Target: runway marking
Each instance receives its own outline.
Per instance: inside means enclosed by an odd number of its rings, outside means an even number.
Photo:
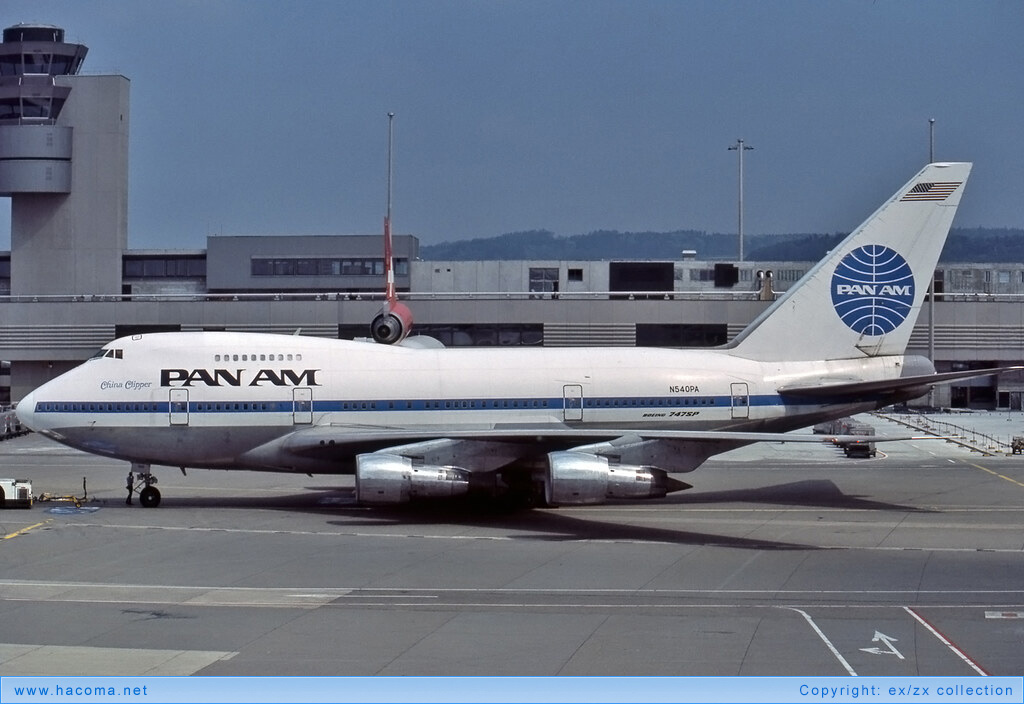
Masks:
[[[191,675],[216,662],[232,658],[239,653],[228,651],[177,650],[26,644],[0,643],[0,675],[11,676],[76,676],[97,675],[120,676],[176,676]]]
[[[220,527],[180,526],[169,526],[134,524],[114,524],[77,522],[67,525],[77,527],[110,528],[120,529],[209,532],[236,534],[313,536],[332,537],[344,536],[349,537],[410,538],[460,540],[514,541],[520,539],[507,536],[479,536],[454,534],[450,535],[418,533],[371,533],[359,532],[264,529],[247,529]],[[630,542],[628,541],[603,541],[607,542]]]
[[[955,654],[981,676],[989,676],[989,673],[982,668],[970,658],[966,654],[910,607],[904,605],[903,609],[922,625],[945,645]]]
[[[132,590],[155,589],[186,591],[261,591],[287,594],[288,596],[309,598],[316,597],[333,599],[345,596],[385,595],[467,593],[517,594],[596,595],[692,596],[697,595],[757,595],[761,594],[776,595],[904,595],[915,596],[964,595],[1020,595],[1024,601],[1024,589],[945,589],[941,590],[897,589],[848,590],[830,589],[730,589],[710,588],[706,589],[556,588],[478,587],[427,587],[405,586],[383,587],[320,587],[316,586],[280,587],[259,587],[165,584],[84,582],[66,581],[0,579],[0,587],[53,588],[103,588]],[[928,608],[942,608],[939,604]],[[850,608],[861,606],[853,603]]]
[[[992,475],[1022,487],[1024,487],[1024,483],[977,464],[970,462],[964,462],[969,465],[986,472]]]
[[[898,603],[866,603],[823,604],[818,601],[800,603],[794,596],[821,597],[830,594],[849,597],[875,593],[870,591],[722,590],[527,589],[386,587],[381,588],[259,587],[124,584],[15,580],[0,580],[0,601],[59,604],[108,604],[124,609],[129,606],[171,606],[181,608],[287,608],[307,610],[322,608],[351,609],[384,609],[481,610],[504,611],[524,609],[545,610],[615,611],[682,612],[696,610],[786,609],[803,613],[802,608],[854,610],[904,608]],[[683,598],[706,596],[731,596],[787,597],[791,603],[784,605],[762,601],[752,603],[740,601],[705,603],[678,603]],[[928,605],[933,609],[970,609],[985,608],[1002,612],[1022,608],[1019,600],[1015,603],[961,603]],[[909,595],[942,594],[950,596],[980,595],[976,592],[947,590],[939,592],[905,592]],[[632,602],[610,601],[606,597],[632,597]]]
[[[43,601],[93,603],[175,604],[185,606],[250,606],[314,608],[345,595],[350,590],[321,588],[212,586],[190,585],[126,584],[17,580],[0,580],[0,587],[4,588],[0,601]]]
[[[892,644],[899,640],[876,630],[871,642],[879,642],[884,644],[886,648],[878,647],[860,648],[860,650],[871,654],[880,655],[893,655],[897,656],[899,660],[905,660],[903,654]]]
[[[1024,619],[1024,612],[1020,611],[985,611],[985,619]]]
[[[803,617],[840,663],[846,670],[850,676],[858,676],[856,672],[849,663],[835,647],[806,611],[793,607],[781,607],[797,612]]]
[[[51,523],[54,519],[48,519],[48,520],[26,527],[5,536],[1,539],[6,540],[11,539],[25,534],[34,529]]]
[[[343,537],[360,538],[511,542],[530,539],[529,535],[510,536],[414,533],[370,533],[359,531],[328,531],[230,528],[224,527],[174,526],[77,522],[66,524],[54,524],[54,528],[71,527],[83,527],[131,530],[191,531],[200,532],[257,535],[280,535],[326,537],[334,538]],[[793,549],[822,550],[846,550],[900,552],[904,551],[945,553],[978,552],[978,547],[935,547],[864,545],[817,545],[809,544],[805,546],[793,545]],[[566,535],[563,539],[564,543],[607,545],[674,546],[677,542],[672,540],[580,538]],[[720,539],[709,538],[707,543],[719,547],[733,547],[752,548],[751,541],[737,536],[730,540],[727,535]],[[980,530],[992,530],[995,526],[955,526],[951,524],[930,524],[911,526],[916,529],[932,527]],[[1024,549],[1016,548],[984,548],[983,552],[1021,554]],[[779,525],[793,525],[822,526],[820,522],[801,521],[797,522],[778,521]],[[1019,530],[1019,526],[999,525],[1001,529],[1014,531]],[[542,528],[538,533],[545,536],[551,533]],[[771,546],[773,541],[763,540],[765,546]],[[1024,511],[1022,507],[1012,511]]]
[[[554,510],[544,509],[533,509],[551,515],[591,515],[597,517],[618,514],[656,514],[682,511],[688,514],[715,513],[776,513],[785,514],[798,513],[829,514],[860,513],[877,513],[879,509],[856,507],[840,507],[799,505],[780,503],[771,508],[743,505],[716,507],[700,506],[700,494],[690,494],[695,503],[661,504],[650,506],[634,506],[618,504],[605,504],[598,507],[562,507]],[[909,512],[925,510],[949,510],[961,512],[1024,512],[1024,506],[1018,505],[997,506],[969,504],[923,504],[903,509]],[[741,499],[731,503],[742,504]]]

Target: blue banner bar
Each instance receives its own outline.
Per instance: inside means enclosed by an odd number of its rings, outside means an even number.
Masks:
[[[0,704],[43,704],[48,702],[142,704],[240,704],[247,703],[316,704],[323,703],[474,702],[499,704],[525,702],[580,703],[722,703],[745,702],[771,704],[797,702],[831,703],[896,702],[934,703],[939,702],[1024,703],[1024,677],[735,677],[378,677],[142,677],[80,676],[68,677],[0,676]]]

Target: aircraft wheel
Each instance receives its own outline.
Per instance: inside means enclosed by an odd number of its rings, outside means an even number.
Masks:
[[[150,508],[155,508],[160,504],[161,498],[159,490],[152,486],[148,486],[139,491],[139,502],[143,507]]]

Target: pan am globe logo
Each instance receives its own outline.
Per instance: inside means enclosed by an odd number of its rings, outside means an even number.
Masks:
[[[916,292],[911,267],[899,253],[883,245],[865,245],[849,253],[841,260],[832,277],[831,293],[834,309],[845,324],[857,333],[874,336],[879,336],[890,332],[904,322],[910,313]]]

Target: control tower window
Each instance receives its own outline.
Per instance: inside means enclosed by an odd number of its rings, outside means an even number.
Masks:
[[[0,75],[6,76],[25,75],[68,75],[76,72],[77,66],[75,56],[43,53],[25,53],[23,54],[9,54],[0,58]]]
[[[50,56],[43,54],[23,54],[22,59],[24,74],[49,74]]]

